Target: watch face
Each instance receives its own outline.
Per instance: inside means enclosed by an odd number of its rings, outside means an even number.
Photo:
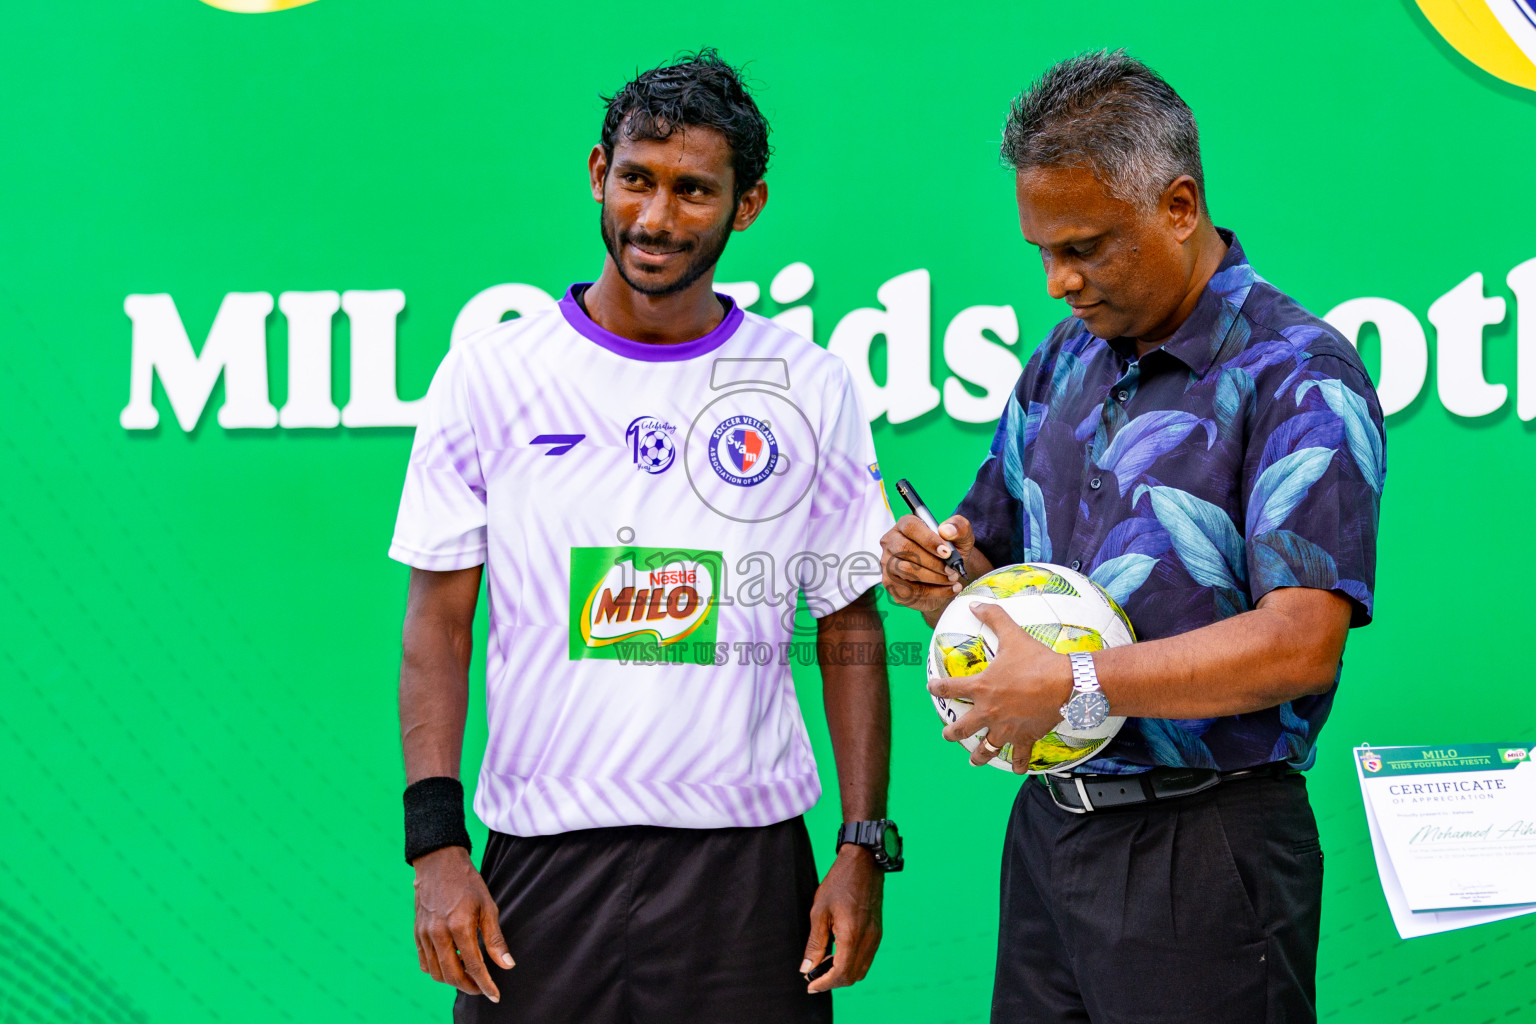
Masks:
[[[1102,725],[1109,715],[1109,707],[1107,699],[1099,692],[1075,694],[1065,707],[1067,713],[1064,717],[1073,729],[1091,729]]]
[[[893,822],[885,826],[882,838],[883,849],[888,858],[894,859],[900,856],[901,850],[901,841],[896,827]]]

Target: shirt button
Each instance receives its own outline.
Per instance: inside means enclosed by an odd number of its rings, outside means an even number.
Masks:
[[[1123,403],[1127,401],[1129,397],[1128,391],[1124,390],[1120,390],[1116,395],[1117,400]]]
[[[1081,566],[1081,560],[1073,560],[1070,567],[1075,571],[1080,570]]]
[[[1091,489],[1096,490],[1100,489],[1101,485],[1101,477],[1095,477],[1090,480],[1089,485]]]

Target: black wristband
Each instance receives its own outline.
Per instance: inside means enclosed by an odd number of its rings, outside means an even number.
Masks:
[[[403,797],[405,816],[405,859],[408,864],[424,855],[448,846],[461,846],[472,853],[472,844],[465,823],[463,787],[457,779],[446,777],[429,777],[417,781],[406,788]]]

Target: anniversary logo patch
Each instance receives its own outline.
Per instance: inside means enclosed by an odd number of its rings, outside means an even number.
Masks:
[[[653,475],[666,471],[673,463],[676,453],[675,435],[676,425],[660,418],[643,416],[632,420],[626,429],[625,437],[630,446],[631,458],[637,469]]]

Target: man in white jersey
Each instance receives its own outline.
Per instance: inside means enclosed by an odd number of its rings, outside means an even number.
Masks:
[[[766,203],[767,124],[734,70],[710,50],[641,75],[613,96],[589,169],[608,257],[596,283],[573,285],[555,310],[502,323],[454,346],[433,379],[412,451],[390,556],[412,566],[400,686],[408,861],[416,868],[416,938],[422,970],[459,989],[456,1021],[706,1022],[831,1020],[830,989],[862,979],[879,944],[883,871],[900,869],[900,840],[886,816],[890,720],[883,631],[873,600],[880,538],[890,524],[870,433],[845,366],[818,347],[712,292],[713,270],[731,232],[750,227]],[[802,814],[820,798],[819,778],[791,680],[797,596],[813,616],[844,817],[835,860],[819,885]],[[487,741],[473,806],[491,832],[479,873],[471,861],[458,780],[474,617],[483,566],[488,572]]]

